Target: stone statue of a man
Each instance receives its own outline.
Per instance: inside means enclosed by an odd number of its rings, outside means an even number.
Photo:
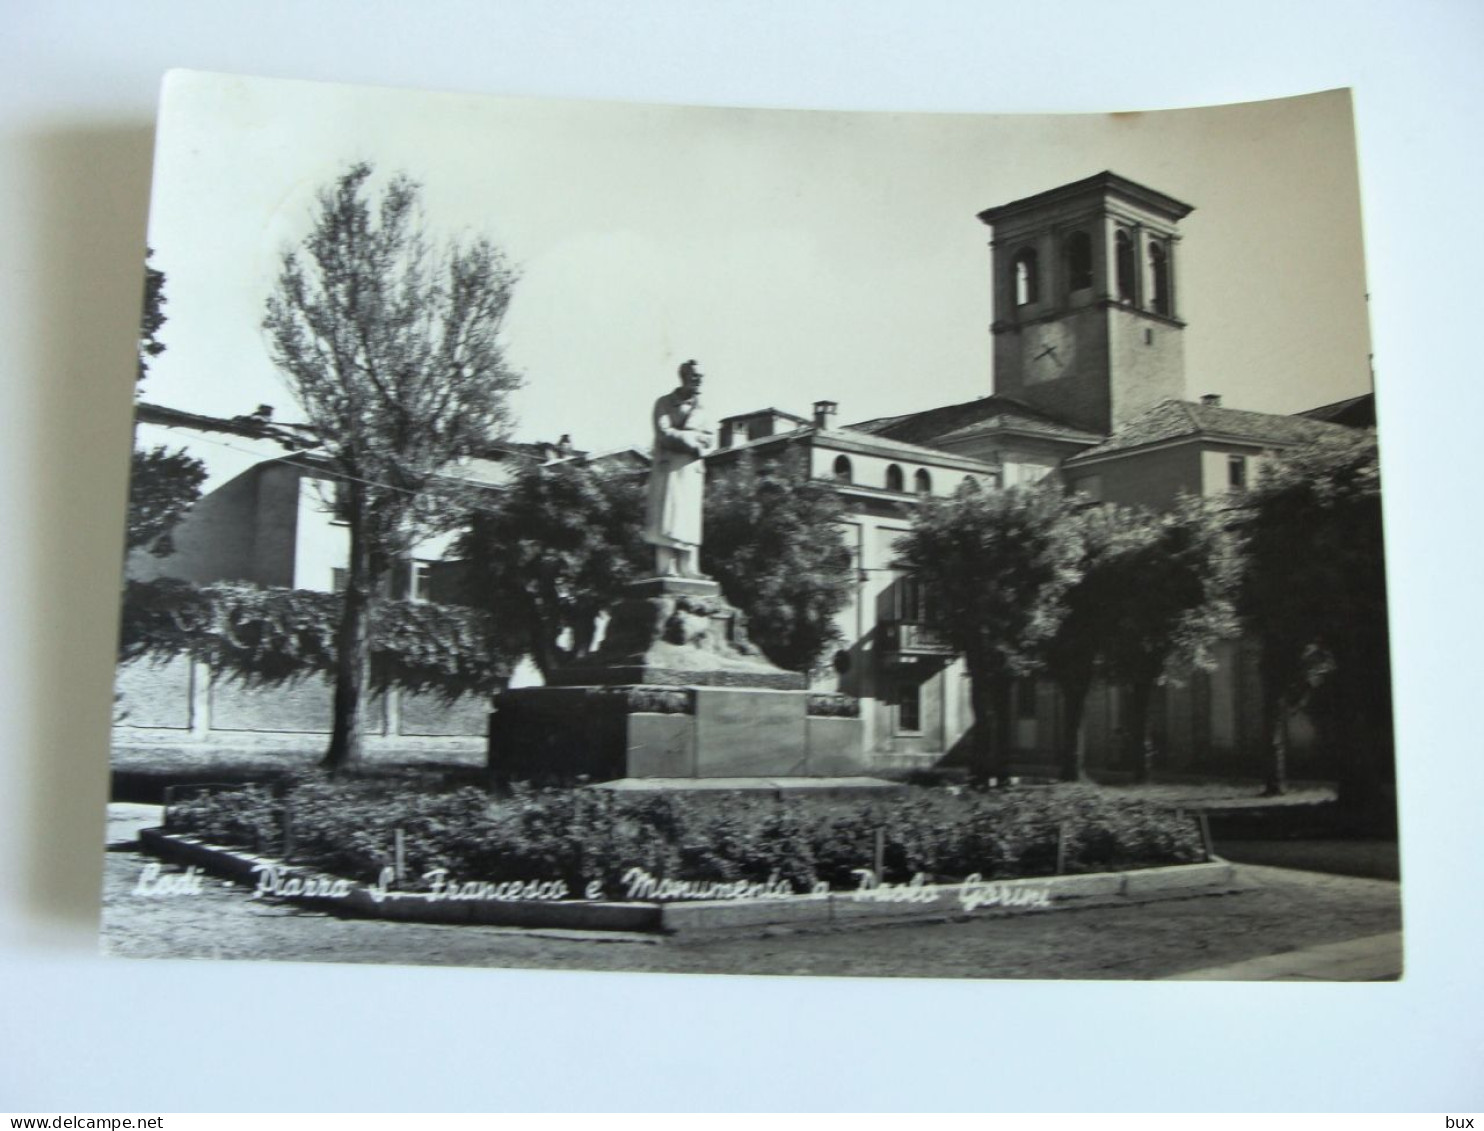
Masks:
[[[714,436],[702,416],[699,395],[703,376],[695,360],[688,360],[679,367],[680,386],[657,400],[653,408],[653,452],[648,484],[645,540],[656,547],[656,569],[659,576],[702,577],[699,568],[705,476],[703,456],[714,448]]]

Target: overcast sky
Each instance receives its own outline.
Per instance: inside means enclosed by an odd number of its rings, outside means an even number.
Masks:
[[[152,365],[146,400],[228,417],[270,402],[285,421],[303,418],[268,359],[260,323],[280,252],[307,233],[316,191],[358,159],[421,181],[429,227],[442,236],[491,236],[523,272],[506,326],[511,357],[528,382],[515,399],[516,439],[553,439],[564,431],[589,450],[647,441],[648,403],[672,386],[677,363],[695,356],[708,376],[707,405],[713,418],[768,405],[805,415],[814,399],[838,400],[841,423],[972,399],[992,392],[988,231],[977,212],[1108,168],[1196,206],[1181,226],[1179,294],[1186,332],[1188,397],[1218,391],[1229,406],[1287,413],[1369,391],[1368,345],[1353,126],[1347,92],[1200,110],[1069,116],[969,116],[743,110],[504,99],[176,73],[162,103],[150,229],[155,264],[167,273],[166,353]]]

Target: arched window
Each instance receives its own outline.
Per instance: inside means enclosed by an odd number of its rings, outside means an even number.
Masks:
[[[885,488],[890,491],[899,492],[904,491],[904,474],[900,466],[891,463],[886,470]]]
[[[1163,244],[1152,241],[1149,246],[1149,262],[1151,289],[1151,309],[1158,314],[1171,315],[1170,277],[1168,253]]]
[[[980,489],[980,485],[977,479],[971,475],[966,475],[963,480],[960,486],[960,491],[976,492]]]
[[[834,463],[834,477],[837,482],[849,484],[854,481],[851,462],[846,456],[842,455],[837,457]]]
[[[914,485],[915,493],[921,496],[926,496],[932,494],[932,486],[931,477],[926,469],[920,469],[915,473],[914,480]]]
[[[1115,253],[1117,294],[1120,301],[1132,303],[1136,297],[1136,262],[1132,235],[1126,229],[1119,229],[1115,236]]]
[[[1065,256],[1069,291],[1077,291],[1090,288],[1093,283],[1093,255],[1091,238],[1085,231],[1075,231],[1068,236],[1065,245]]]
[[[1017,252],[1012,262],[1012,273],[1015,302],[1018,307],[1038,302],[1039,288],[1037,253],[1033,248],[1025,248]]]

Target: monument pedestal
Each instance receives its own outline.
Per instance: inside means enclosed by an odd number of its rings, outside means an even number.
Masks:
[[[858,704],[849,696],[807,692],[803,675],[775,667],[747,640],[743,615],[723,599],[715,581],[661,577],[636,581],[613,611],[603,645],[592,657],[554,674],[548,686],[507,691],[498,696],[490,728],[489,764],[495,780],[558,783],[640,778],[844,777],[865,772]]]

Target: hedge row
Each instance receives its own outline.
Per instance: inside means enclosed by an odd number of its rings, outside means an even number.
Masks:
[[[949,881],[977,872],[986,878],[1046,875],[1055,870],[1059,832],[1063,837],[1063,867],[1068,872],[1104,871],[1190,862],[1203,858],[1195,822],[1149,804],[1081,786],[1057,786],[979,795],[917,788],[904,798],[865,801],[674,794],[623,795],[594,790],[531,792],[496,801],[476,788],[413,794],[393,784],[302,778],[278,793],[264,785],[204,793],[171,807],[170,827],[214,842],[276,852],[285,844],[285,813],[292,828],[293,860],[358,880],[373,881],[392,861],[395,829],[402,829],[406,875],[414,879],[439,868],[460,881],[502,882],[562,879],[574,893],[596,881],[610,898],[622,892],[624,874],[633,867],[674,880],[766,882],[775,877],[802,892],[822,880],[837,888],[855,887],[854,869],[871,867],[878,829],[884,838],[884,880],[900,883],[919,873]]]

